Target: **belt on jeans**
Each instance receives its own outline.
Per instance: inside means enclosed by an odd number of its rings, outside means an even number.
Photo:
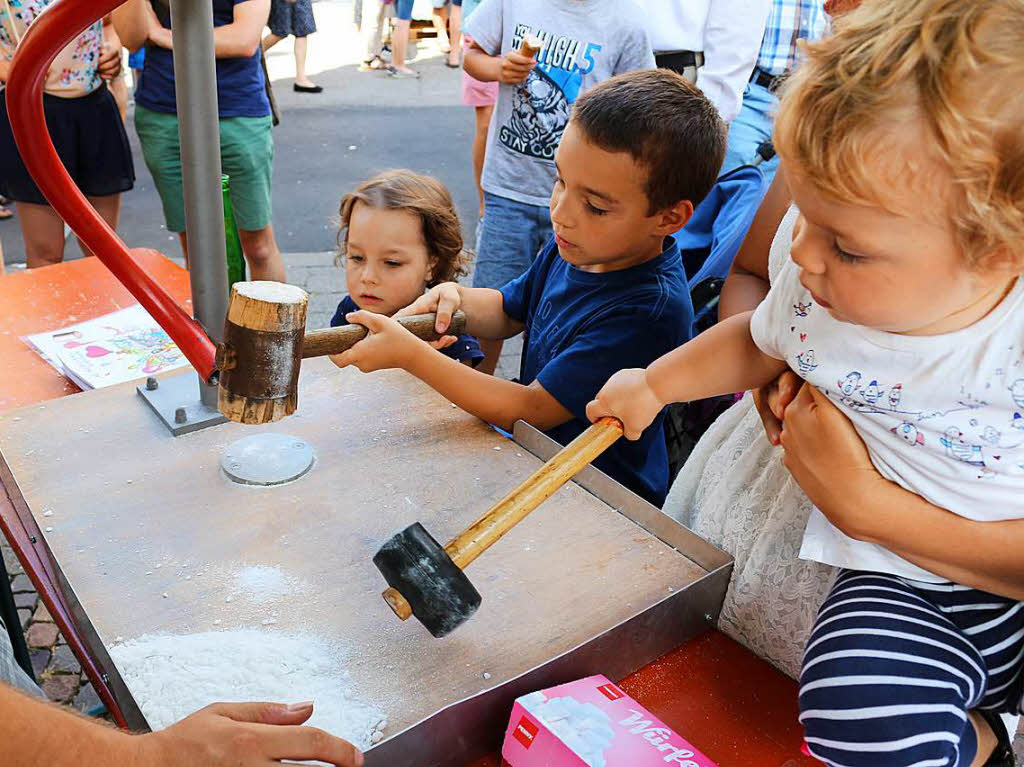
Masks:
[[[787,73],[780,75],[773,75],[755,66],[749,81],[767,89],[774,94],[789,74]]]
[[[669,52],[655,52],[655,59],[657,67],[680,72],[684,69],[691,67],[700,68],[704,62],[704,55],[702,52],[684,51],[671,51]]]

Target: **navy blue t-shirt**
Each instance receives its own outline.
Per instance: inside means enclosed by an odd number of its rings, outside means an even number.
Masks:
[[[525,386],[537,379],[545,390],[576,417],[546,433],[564,446],[589,426],[584,409],[611,376],[622,368],[643,368],[688,340],[693,312],[680,253],[673,239],[666,238],[664,251],[651,261],[620,271],[593,273],[578,269],[560,257],[553,238],[542,249],[527,272],[501,288],[506,315],[525,324],[520,380]],[[595,461],[595,466],[660,508],[668,491],[668,461],[661,413],[636,442],[620,439]]]
[[[260,52],[258,48],[252,56],[243,58],[217,58],[216,68],[219,114],[220,118],[241,117],[264,117],[270,115],[270,106],[266,95],[263,70],[260,60]],[[172,51],[150,44],[146,48],[143,73],[135,95],[136,103],[153,111],[170,114],[176,114],[175,87]],[[214,27],[230,24],[234,19],[234,6],[249,0],[213,0]],[[161,9],[157,14],[164,28],[171,28],[169,12]]]
[[[476,338],[468,334],[458,335],[456,342],[440,351],[444,354],[460,362],[467,363],[475,368],[485,356]],[[348,313],[359,311],[359,307],[350,296],[346,296],[339,304],[330,322],[332,327],[348,324],[346,317]]]

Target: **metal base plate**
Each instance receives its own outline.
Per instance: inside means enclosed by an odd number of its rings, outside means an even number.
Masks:
[[[227,419],[214,408],[207,406],[200,399],[199,382],[194,370],[172,376],[148,379],[146,383],[138,386],[136,390],[161,420],[173,436],[180,436],[207,427],[224,423]]]
[[[240,484],[263,486],[277,485],[297,479],[307,473],[314,463],[315,455],[310,443],[291,435],[264,432],[245,437],[228,445],[221,458],[221,466],[226,475],[233,481]]]

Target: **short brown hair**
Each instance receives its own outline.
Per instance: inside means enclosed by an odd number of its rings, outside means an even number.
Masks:
[[[716,181],[724,159],[727,129],[715,107],[699,90],[680,75],[672,71],[651,69],[631,72],[611,78],[597,85],[579,97],[573,107],[572,120],[582,131],[588,141],[606,151],[627,153],[647,170],[646,192],[650,215],[669,208],[684,200],[690,200],[695,207],[704,199]]]
[[[467,273],[468,258],[463,249],[461,226],[452,198],[447,188],[434,178],[405,169],[384,170],[342,198],[339,209],[340,228],[338,238],[343,255],[348,245],[348,229],[355,204],[361,202],[371,207],[393,210],[403,210],[418,216],[421,222],[422,236],[433,264],[429,286],[452,280]]]
[[[1018,258],[1024,255],[1024,0],[899,0],[895,2],[870,1],[838,20],[834,36],[806,46],[807,59],[785,86],[775,128],[775,144],[785,163],[829,197],[854,204],[878,206],[899,214],[912,214],[892,191],[916,194],[938,192],[965,258],[973,264],[1002,251]],[[913,144],[892,137],[894,125],[911,125],[920,133]],[[942,183],[933,183],[937,170]]]

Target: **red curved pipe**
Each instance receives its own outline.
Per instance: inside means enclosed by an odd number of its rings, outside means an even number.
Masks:
[[[86,245],[147,310],[160,326],[164,328],[204,380],[210,380],[214,370],[215,347],[199,323],[192,318],[153,280],[134,261],[126,245],[92,207],[67,173],[49,137],[44,115],[42,92],[48,68],[59,51],[91,24],[121,4],[124,0],[58,0],[33,22],[22,39],[12,63],[6,93],[7,108],[12,129],[21,157],[37,185],[50,204]]]

